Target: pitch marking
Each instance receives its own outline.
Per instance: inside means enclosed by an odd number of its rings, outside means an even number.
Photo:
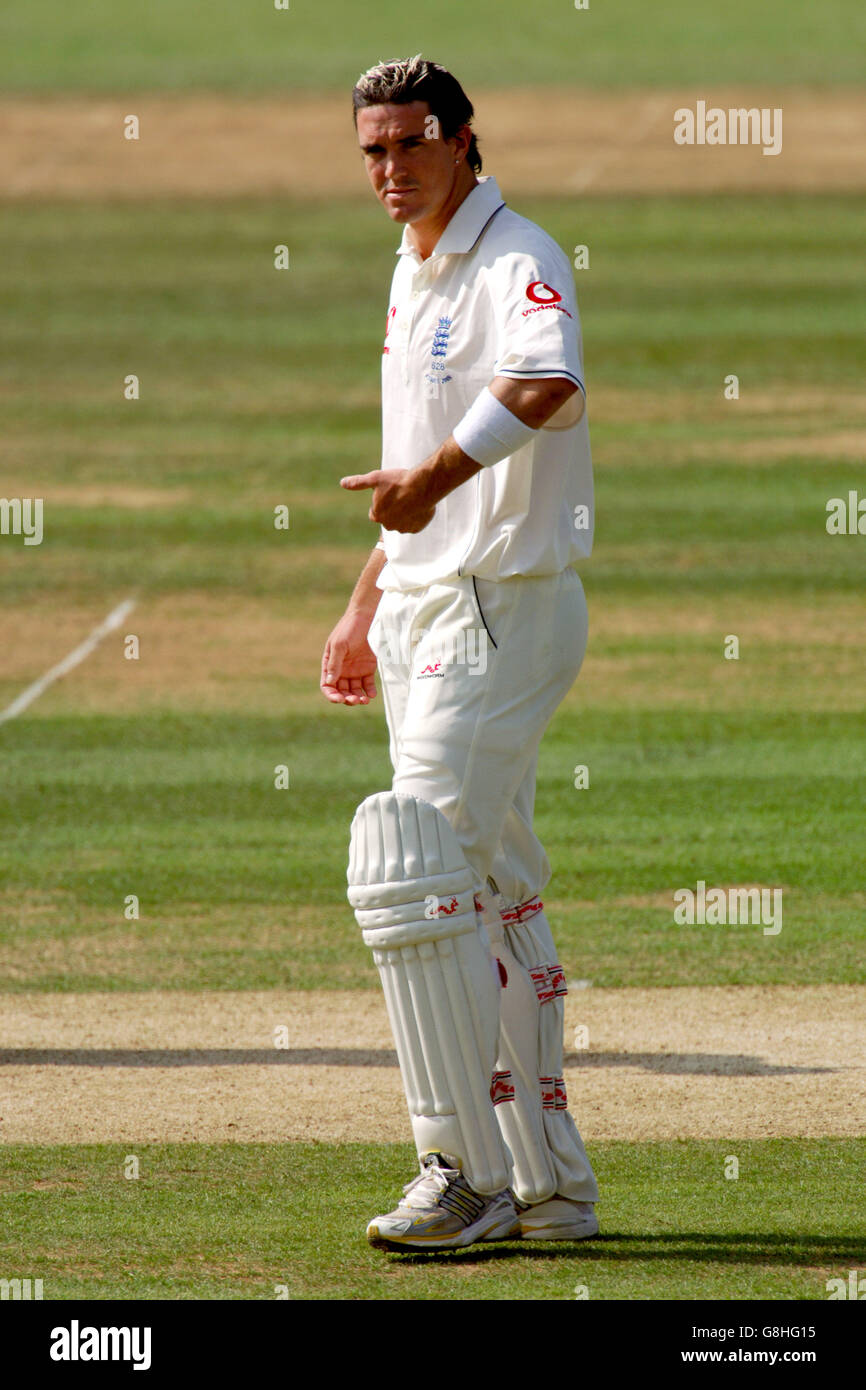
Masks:
[[[135,606],[135,599],[128,598],[119,604],[75,649],[28,687],[0,714],[0,724],[13,719],[41,696],[47,688],[82,662],[107,635],[118,628]]]

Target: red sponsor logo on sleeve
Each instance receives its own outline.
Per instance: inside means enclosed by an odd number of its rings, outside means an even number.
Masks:
[[[562,298],[561,294],[546,282],[534,281],[527,286],[526,296],[536,304],[554,304],[560,302]]]
[[[523,310],[522,318],[546,309],[554,309],[572,318],[571,312],[561,304],[562,296],[555,288],[543,281],[537,280],[529,283],[525,292],[526,297],[532,301],[534,307]]]

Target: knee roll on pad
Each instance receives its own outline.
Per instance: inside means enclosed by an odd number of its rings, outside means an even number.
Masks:
[[[368,797],[357,809],[352,825],[347,893],[366,944],[372,948],[383,986],[419,1155],[434,1150],[456,1158],[471,1186],[483,1194],[499,1191],[510,1182],[510,1158],[496,1122],[490,1092],[499,1028],[499,989],[478,927],[471,871],[449,822],[437,808],[415,796],[389,792]]]

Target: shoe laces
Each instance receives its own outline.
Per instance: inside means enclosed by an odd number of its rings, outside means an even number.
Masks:
[[[408,1200],[401,1204],[408,1207],[423,1207],[430,1204],[437,1205],[440,1197],[448,1190],[451,1185],[462,1180],[462,1176],[459,1170],[445,1167],[442,1163],[440,1154],[429,1157],[426,1163],[422,1163],[422,1172],[403,1188],[404,1195]]]

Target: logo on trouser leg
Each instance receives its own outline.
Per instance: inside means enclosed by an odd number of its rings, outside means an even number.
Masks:
[[[564,972],[561,966],[557,964],[553,965],[543,964],[529,969],[529,973],[535,987],[539,1004],[543,1005],[550,1002],[557,997],[564,996],[568,993]]]
[[[530,968],[529,973],[535,988],[539,1004],[543,1005],[552,1001],[555,997],[555,991],[551,983],[547,965]]]
[[[491,1099],[494,1106],[506,1101],[515,1101],[515,1088],[512,1082],[512,1072],[508,1071],[498,1071],[493,1073],[490,1091]]]
[[[549,980],[555,995],[559,997],[565,996],[568,992],[565,975],[562,967],[558,964],[548,965]]]
[[[567,1110],[567,1098],[564,1077],[541,1077],[539,1080],[541,1092],[543,1110]]]

